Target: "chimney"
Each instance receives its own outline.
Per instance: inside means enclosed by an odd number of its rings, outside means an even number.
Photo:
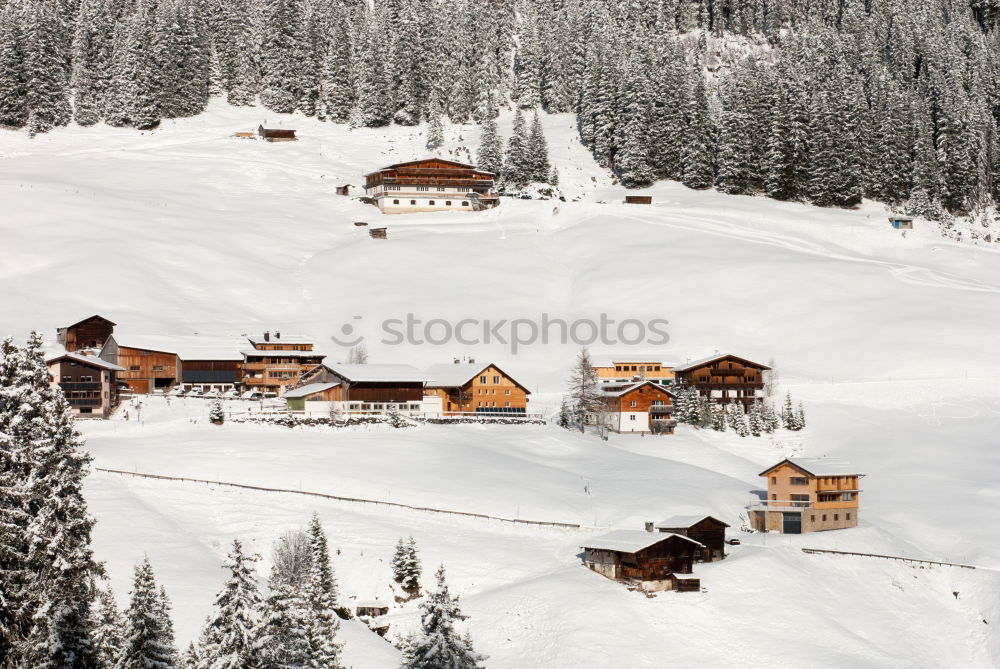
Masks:
[[[276,339],[280,339],[280,332],[278,331],[275,332],[275,337]]]
[[[453,362],[455,363],[453,364],[458,364],[460,363],[460,359],[458,358],[454,358]]]
[[[264,334],[264,340],[265,342],[269,342],[270,340],[270,333],[269,331],[265,331]]]
[[[475,359],[473,358],[469,358],[468,360],[469,364],[475,364]]]
[[[649,521],[645,522],[645,531],[648,532],[653,532],[654,530],[654,523]]]

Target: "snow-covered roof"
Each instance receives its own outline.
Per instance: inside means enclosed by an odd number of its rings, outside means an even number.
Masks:
[[[761,477],[786,462],[814,476],[863,476],[853,464],[843,460],[832,458],[787,458],[760,473]]]
[[[145,334],[126,332],[115,332],[112,337],[118,346],[176,354],[183,360],[241,360],[240,348],[245,346],[245,339],[237,336],[198,334],[188,335]]]
[[[355,608],[389,608],[389,603],[385,601],[374,599],[376,600],[359,600],[355,602]]]
[[[652,363],[660,365],[668,370],[676,366],[680,362],[675,356],[665,356],[661,353],[644,354],[642,353],[621,353],[617,354],[604,354],[591,356],[592,365],[596,367],[612,367],[619,364],[635,365]]]
[[[766,370],[771,368],[769,366],[755,362],[741,356],[729,353],[718,353],[713,355],[685,363],[674,368],[675,371],[686,371],[700,366],[713,361],[729,357],[733,357],[744,361]]]
[[[611,383],[599,385],[598,390],[604,397],[620,397],[644,385],[650,385],[666,393],[671,397],[675,397],[675,394],[665,387],[652,381],[645,381],[631,382],[624,385]]]
[[[310,395],[323,392],[339,385],[339,383],[333,382],[329,383],[318,383],[308,384],[285,392],[280,396],[284,399],[288,399],[306,397]]]
[[[657,532],[649,532],[638,530],[614,530],[603,535],[593,538],[582,544],[583,548],[633,553],[643,550],[672,537],[677,537],[700,547],[704,548],[703,544],[680,534]]]
[[[445,363],[432,365],[425,370],[428,378],[433,381],[432,385],[439,387],[459,387],[468,382],[489,364],[482,365],[478,363],[472,364],[465,362],[460,363],[450,364]]]
[[[328,369],[351,382],[424,382],[430,380],[428,374],[411,365],[401,364],[327,364]]]
[[[270,333],[270,339],[265,339],[264,334],[259,334],[249,335],[245,338],[255,345],[262,344],[276,344],[280,343],[301,344],[313,343],[312,339],[303,335],[296,334],[274,333]]]
[[[688,528],[696,524],[705,519],[710,518],[719,522],[728,527],[729,525],[713,517],[705,515],[676,515],[665,519],[655,524],[655,528]]]
[[[92,366],[113,371],[125,371],[125,368],[109,362],[95,356],[87,356],[78,354],[71,352],[67,352],[56,356],[47,360],[46,363],[49,364],[65,359]]]
[[[115,327],[117,324],[102,316],[95,314],[88,317],[82,319],[64,327],[58,329],[67,329],[72,328],[83,323],[91,320],[97,318],[105,321]]]

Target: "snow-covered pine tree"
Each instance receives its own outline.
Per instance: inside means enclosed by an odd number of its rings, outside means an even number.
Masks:
[[[421,569],[416,543],[412,536],[407,540],[399,539],[392,562],[394,580],[401,585],[404,591],[408,593],[411,597],[419,594]]]
[[[328,544],[318,514],[314,513],[310,521],[307,531],[310,539],[311,555],[310,569],[305,594],[306,601],[307,633],[311,657],[316,666],[325,667],[329,669],[341,669],[340,658],[342,646],[336,640],[339,624],[337,611],[338,605],[338,590],[330,557]]]
[[[73,108],[74,121],[84,126],[92,125],[103,119],[104,103],[108,82],[113,33],[113,29],[105,0],[83,0],[80,5],[77,24],[72,47],[72,63],[71,85],[74,93]]]
[[[548,148],[538,111],[536,108],[527,142],[528,173],[531,181],[545,183],[549,175],[550,165],[548,157]]]
[[[690,188],[701,189],[710,187],[714,181],[713,164],[714,143],[711,129],[707,96],[704,77],[700,71],[692,71],[688,77],[688,91],[684,107],[686,126],[684,137],[683,164],[683,173],[682,182]]]
[[[19,128],[24,126],[28,121],[27,88],[30,77],[27,67],[27,45],[25,39],[25,19],[26,9],[23,3],[7,2],[0,9],[0,125]]]
[[[496,120],[492,115],[487,115],[481,125],[480,145],[477,154],[477,168],[492,173],[498,177],[501,173],[503,158],[503,151],[502,140],[498,134]]]
[[[59,10],[55,3],[47,0],[37,0],[26,5],[24,16],[24,28],[25,70],[28,80],[25,90],[27,113],[27,126],[30,134],[34,135],[68,123],[71,118],[69,75],[67,68],[70,58],[67,53]]]
[[[755,399],[750,408],[748,416],[748,427],[750,434],[756,437],[760,436],[765,429],[762,405],[760,399]]]
[[[676,391],[676,397],[673,402],[673,416],[678,422],[683,423],[689,422],[690,410],[689,396],[685,388],[678,388]]]
[[[124,618],[119,610],[111,587],[109,586],[98,591],[98,605],[92,612],[93,644],[99,667],[113,668],[122,651],[124,644],[124,637],[123,632],[125,625]]]
[[[162,600],[157,590],[153,571],[147,557],[136,566],[133,587],[130,597],[130,604],[125,616],[124,640],[122,650],[114,669],[169,669],[174,666],[173,661],[176,651],[168,642],[167,631],[163,626]]]
[[[318,116],[322,120],[327,120],[337,123],[345,123],[349,121],[354,101],[354,96],[352,84],[350,32],[346,24],[347,19],[338,17],[333,26],[328,49],[323,65]]]
[[[353,70],[358,73],[356,80],[356,102],[351,123],[356,126],[369,127],[378,127],[386,125],[392,121],[393,109],[390,97],[389,74],[386,70],[385,35],[388,29],[385,13],[386,7],[377,3],[373,8],[366,12],[364,24],[360,33]]]
[[[511,135],[508,141],[508,145],[503,168],[503,181],[512,186],[523,186],[531,180],[530,167],[530,156],[528,152],[528,139],[525,120],[521,109],[516,109]]]
[[[217,425],[222,425],[225,421],[225,412],[221,401],[215,399],[210,406],[208,418],[211,423]]]
[[[269,584],[270,593],[264,603],[260,624],[257,633],[257,669],[286,669],[312,666],[308,633],[308,622],[305,600],[293,584],[287,580],[287,575],[280,569],[272,568]]]
[[[83,480],[89,472],[91,457],[82,449],[83,440],[75,428],[71,409],[61,393],[50,388],[40,334],[34,332],[22,351],[21,374],[22,393],[17,411],[18,420],[12,427],[13,439],[26,439],[24,453],[28,458],[28,481],[25,491],[26,509],[31,519],[26,528],[27,537],[25,566],[29,574],[26,584],[26,613],[30,612],[30,622],[21,646],[21,665],[35,667],[67,666],[73,662],[95,663],[92,636],[91,606],[96,596],[94,585],[103,568],[95,561],[90,545],[94,519],[89,515],[83,493]],[[21,421],[30,421],[31,425],[17,425]]]
[[[258,555],[245,555],[240,540],[235,540],[223,568],[229,570],[229,576],[216,598],[215,609],[209,624],[209,634],[213,642],[210,647],[202,651],[212,669],[242,669],[253,664],[255,656],[255,641],[256,617],[260,599],[253,563],[258,559]]]
[[[728,427],[732,428],[740,437],[745,437],[750,434],[745,414],[741,403],[731,399],[726,408],[727,415],[726,418]]]
[[[557,424],[564,429],[570,429],[572,423],[572,419],[567,399],[565,396],[561,400],[560,408],[557,419]]]
[[[724,407],[718,404],[712,403],[711,408],[711,428],[717,431],[726,431],[727,427],[726,412]]]
[[[413,642],[409,652],[409,659],[402,669],[480,669],[485,658],[473,650],[467,637],[462,636],[455,627],[456,623],[468,619],[461,612],[458,603],[459,597],[450,594],[445,578],[445,572],[443,564],[436,573],[437,587],[436,591],[428,594],[427,599],[422,603],[421,634]]]
[[[585,428],[587,415],[601,409],[603,405],[602,397],[598,384],[598,378],[588,351],[584,346],[579,353],[567,383],[567,397],[569,402],[573,426],[583,432]]]
[[[304,3],[299,0],[266,0],[262,3],[264,16],[260,54],[261,75],[260,80],[260,101],[266,108],[279,113],[288,113],[296,111],[300,89],[298,59],[304,47],[302,43],[306,38],[303,20]]]
[[[703,429],[714,428],[715,424],[716,416],[714,409],[715,405],[708,397],[699,397],[697,405],[698,407],[698,415],[697,426]]]
[[[163,638],[165,645],[172,650],[172,664],[176,666],[179,660],[176,648],[176,641],[174,628],[171,616],[172,612],[172,603],[165,589],[161,584],[159,592],[159,606],[158,613],[163,631]]]
[[[763,405],[763,423],[765,431],[771,434],[781,427],[781,421],[772,401],[768,400]]]
[[[442,105],[436,93],[432,93],[428,110],[428,133],[426,143],[426,148],[432,151],[436,151],[444,144],[444,131]]]
[[[548,184],[552,186],[559,186],[559,173],[556,167],[553,166],[548,178]]]
[[[806,425],[804,407],[802,403],[803,402],[799,402],[798,407],[795,414],[797,427],[799,430],[804,429]]]

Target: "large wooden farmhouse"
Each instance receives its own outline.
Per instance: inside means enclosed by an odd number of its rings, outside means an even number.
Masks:
[[[693,539],[678,534],[629,530],[615,530],[587,541],[582,545],[584,565],[609,579],[636,582],[643,590],[652,591],[673,589],[682,590],[700,590],[700,585],[696,579],[678,579],[676,574],[692,574],[694,560],[706,547]]]
[[[734,401],[740,404],[746,412],[754,401],[764,397],[764,373],[770,370],[769,366],[730,354],[718,354],[678,366],[673,369],[678,385],[696,388],[701,396],[706,397],[719,404],[728,404]]]
[[[94,315],[65,327],[57,328],[57,340],[69,353],[82,349],[101,349],[108,338],[113,334],[115,323],[99,315]]]
[[[327,364],[316,366],[302,377],[302,385],[288,390],[283,396],[291,410],[305,412],[309,414],[326,414],[337,411],[347,414],[386,414],[394,411],[404,415],[440,414],[441,401],[435,397],[425,397],[424,386],[428,379],[427,374],[412,366],[403,364]]]
[[[444,413],[450,415],[469,413],[482,414],[526,414],[529,390],[495,364],[477,364],[472,361],[466,362],[457,361],[453,364],[438,364],[427,369],[428,382],[426,388],[426,394],[440,396]]]
[[[750,520],[755,529],[794,534],[818,531],[857,527],[860,491],[859,480],[863,475],[851,464],[837,460],[821,458],[788,458],[759,473],[768,480],[767,499],[755,502],[750,509]]]
[[[181,379],[181,358],[175,351],[160,345],[161,338],[155,338],[157,342],[144,342],[141,337],[130,337],[112,333],[101,350],[100,358],[123,368],[118,374],[118,379],[125,382],[133,393],[146,394],[156,391],[166,391]]]
[[[494,190],[494,174],[479,170],[475,166],[438,158],[431,158],[394,164],[365,175],[365,191],[383,213],[390,214],[452,210],[467,211],[476,211],[497,206],[500,200]]]
[[[299,383],[303,374],[315,368],[322,363],[325,355],[315,352],[313,342],[307,338],[296,335],[282,337],[281,333],[267,331],[262,334],[247,337],[253,349],[245,349],[240,352],[243,358],[242,367],[242,382],[248,389],[279,394],[285,388]]]
[[[587,419],[588,423],[598,425],[602,423],[607,429],[620,433],[642,433],[673,434],[677,422],[672,417],[672,404],[673,394],[666,388],[650,381],[641,381],[633,383],[619,384],[610,383],[598,385],[602,409],[588,414]]]
[[[122,367],[92,355],[82,355],[71,352],[46,360],[49,372],[49,381],[52,386],[60,388],[74,415],[78,417],[107,419],[118,403],[117,373],[124,371]]]

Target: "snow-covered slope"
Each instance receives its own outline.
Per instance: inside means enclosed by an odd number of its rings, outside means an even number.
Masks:
[[[657,184],[650,207],[620,205],[623,195],[576,142],[570,116],[545,117],[552,159],[568,202],[506,200],[494,212],[388,217],[332,189],[384,164],[425,155],[419,128],[357,129],[220,105],[198,119],[169,122],[153,134],[107,128],[59,130],[35,139],[0,130],[0,332],[21,335],[101,312],[132,333],[235,334],[270,329],[311,334],[334,360],[346,351],[328,338],[349,322],[364,336],[373,361],[430,364],[465,354],[497,362],[531,388],[534,409],[554,407],[578,343],[540,342],[513,353],[509,344],[390,345],[381,343],[380,322],[392,318],[449,319],[624,318],[669,320],[665,355],[685,359],[725,349],[777,364],[782,387],[807,403],[809,428],[768,440],[682,430],[675,437],[615,437],[606,443],[546,426],[449,426],[341,431],[204,423],[205,405],[197,400],[148,401],[142,423],[84,424],[97,466],[249,483],[600,527],[631,527],[675,513],[705,511],[736,523],[764,465],[790,453],[847,457],[867,472],[859,529],[816,535],[749,538],[724,562],[696,568],[708,592],[645,599],[582,569],[576,555],[584,530],[544,529],[299,497],[94,474],[87,491],[99,522],[94,541],[121,598],[126,595],[131,566],[147,552],[175,602],[180,639],[194,638],[220,583],[226,544],[238,536],[266,556],[271,540],[319,511],[339,554],[336,565],[345,596],[388,596],[388,560],[397,537],[414,533],[428,570],[444,561],[454,590],[461,592],[473,636],[493,667],[643,666],[742,663],[748,666],[995,666],[1000,660],[996,527],[1000,527],[996,433],[1000,404],[1000,359],[991,343],[1000,320],[1000,262],[996,251],[952,244],[922,225],[902,238],[877,205],[846,212]],[[897,563],[801,554],[804,545],[978,563],[984,570],[915,569]],[[393,666],[399,654],[365,630],[351,626],[343,632],[355,669]],[[274,144],[228,137],[263,122],[299,129],[300,142]],[[448,128],[445,155],[465,160],[479,133],[472,126]],[[393,634],[417,624],[413,604],[392,611]],[[388,225],[389,240],[371,240],[355,220]],[[599,352],[628,350],[596,343]]]

